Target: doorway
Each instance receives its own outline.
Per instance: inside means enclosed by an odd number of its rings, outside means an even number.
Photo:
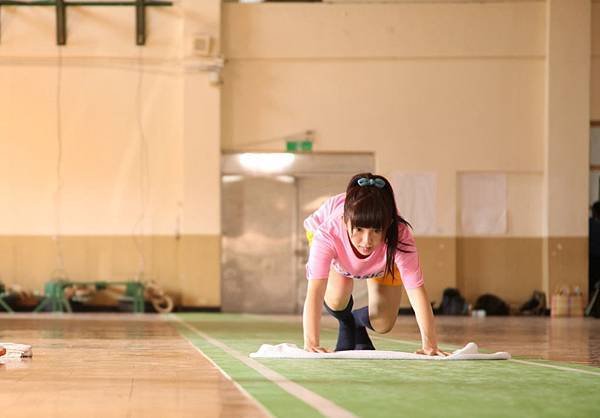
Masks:
[[[222,311],[229,312],[296,314],[301,312],[306,292],[305,265],[308,253],[307,242],[304,234],[303,221],[329,197],[344,191],[350,177],[358,172],[374,171],[374,155],[369,153],[336,154],[244,153],[229,153],[222,156],[222,217],[222,252],[221,291]],[[357,284],[354,297],[360,301],[367,291]]]

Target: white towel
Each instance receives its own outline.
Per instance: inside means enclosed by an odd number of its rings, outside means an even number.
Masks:
[[[249,354],[253,358],[303,359],[374,359],[389,360],[393,359],[400,360],[440,360],[444,361],[453,360],[506,360],[511,358],[510,354],[506,352],[498,352],[491,354],[483,354],[479,353],[477,344],[469,342],[466,346],[455,351],[450,356],[430,356],[419,354],[404,352],[372,350],[364,350],[344,351],[329,353],[316,353],[308,352],[292,344],[285,343],[276,345],[263,344],[257,352]]]
[[[0,347],[6,348],[6,353],[2,356],[0,356],[0,364],[5,364],[11,361],[19,361],[23,358],[32,357],[32,349],[31,345],[10,343],[4,342],[0,342]]]

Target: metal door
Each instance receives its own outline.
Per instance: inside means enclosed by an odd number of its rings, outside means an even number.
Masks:
[[[296,227],[297,228],[296,255],[296,296],[295,313],[301,313],[306,295],[307,284],[305,270],[306,272],[306,263],[308,256],[308,245],[303,226],[304,219],[314,212],[327,198],[345,191],[350,175],[333,174],[331,175],[305,176],[297,178],[296,184],[298,192],[298,215]],[[358,281],[354,280],[354,295],[355,303],[358,307],[367,302],[366,281]]]
[[[253,154],[224,154],[222,161],[222,262],[221,289],[222,311],[227,312],[270,313],[301,313],[306,292],[305,267],[308,249],[302,222],[329,197],[344,191],[348,180],[354,173],[372,170],[373,158],[372,154],[309,154],[297,155],[265,153]],[[355,281],[355,298],[359,304],[367,296],[363,284]],[[254,166],[245,165],[250,160]]]
[[[224,220],[223,224],[222,253],[222,310],[229,312],[250,312],[281,313],[290,312],[295,309],[292,303],[295,299],[295,263],[293,247],[295,236],[296,189],[293,177],[279,178],[236,176],[225,176],[222,183],[223,203],[222,215]]]

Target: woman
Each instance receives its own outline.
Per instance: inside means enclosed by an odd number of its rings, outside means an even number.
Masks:
[[[391,185],[384,177],[362,172],[351,179],[345,193],[330,198],[304,222],[310,247],[307,269],[308,289],[303,313],[304,349],[311,352],[329,352],[320,343],[320,329],[321,307],[324,302],[326,310],[338,320],[340,325],[336,351],[375,349],[366,330],[368,328],[378,333],[387,333],[394,327],[400,304],[402,284],[406,288],[422,336],[422,347],[417,353],[432,355],[449,355],[438,348],[433,315],[424,285],[416,248],[409,224],[398,214]],[[354,279],[367,280],[369,301],[368,306],[352,311],[353,304],[352,293]]]

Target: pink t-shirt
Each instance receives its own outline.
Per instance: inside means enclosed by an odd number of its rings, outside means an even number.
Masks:
[[[331,268],[346,277],[357,279],[366,279],[384,276],[387,244],[381,245],[366,258],[360,258],[356,256],[352,248],[348,234],[343,222],[343,213],[345,198],[345,192],[330,198],[316,211],[303,222],[306,230],[312,232],[314,236],[310,249],[307,266],[307,279],[323,279],[328,277]],[[396,251],[395,256],[395,261],[405,288],[416,288],[424,285],[423,276],[420,268],[418,255],[411,230],[407,225],[399,224],[398,240],[406,245],[399,247],[408,252]]]

